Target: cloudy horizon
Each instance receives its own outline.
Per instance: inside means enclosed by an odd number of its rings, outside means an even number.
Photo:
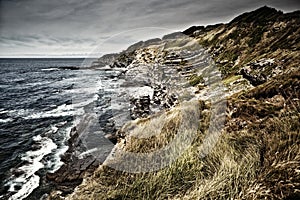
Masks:
[[[205,25],[228,22],[238,15],[244,12],[251,11],[265,5],[287,12],[295,11],[300,9],[300,3],[295,0],[288,0],[284,1],[278,0],[230,0],[226,1],[212,0],[208,1],[200,0],[174,0],[166,1],[150,0],[146,1],[132,0],[70,0],[66,1],[54,0],[50,1],[40,0],[0,0],[0,57],[85,57],[93,51],[101,51],[105,53],[119,51],[131,44],[138,41],[162,36],[173,31],[182,31],[193,25]],[[158,27],[156,28],[143,28],[144,27]]]

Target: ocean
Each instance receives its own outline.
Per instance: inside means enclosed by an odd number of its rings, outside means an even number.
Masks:
[[[54,172],[63,164],[60,160],[60,156],[68,149],[67,142],[69,138],[70,129],[74,126],[74,117],[84,112],[84,107],[99,98],[97,94],[101,85],[99,72],[94,70],[71,70],[61,68],[63,67],[80,67],[85,59],[0,59],[0,89],[1,93],[0,100],[0,180],[0,199],[41,199],[45,194],[50,192],[52,188],[51,184],[44,179],[47,172]]]

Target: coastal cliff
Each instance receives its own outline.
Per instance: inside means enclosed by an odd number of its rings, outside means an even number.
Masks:
[[[215,199],[296,199],[300,197],[300,150],[299,97],[300,73],[299,69],[300,59],[300,11],[285,13],[266,6],[254,11],[240,15],[228,23],[209,26],[193,26],[182,32],[171,34],[162,38],[134,44],[121,53],[106,55],[98,59],[92,66],[95,70],[109,71],[107,79],[122,80],[122,87],[131,93],[127,96],[118,96],[116,103],[121,106],[120,110],[128,110],[126,117],[106,115],[99,120],[105,136],[116,144],[111,149],[114,155],[110,152],[103,153],[100,159],[92,155],[84,158],[75,157],[72,152],[83,147],[77,142],[81,132],[80,127],[73,130],[69,150],[64,158],[65,165],[54,174],[48,174],[48,179],[57,183],[57,190],[50,195],[49,199]],[[118,150],[138,153],[153,152],[165,146],[180,133],[184,118],[196,123],[195,135],[189,147],[171,164],[159,170],[137,173],[117,170],[111,166],[121,166],[125,157],[118,157]],[[213,117],[224,124],[211,150],[203,156],[200,148],[208,134],[213,134],[209,128]],[[216,104],[211,103],[210,87],[215,87],[216,82],[222,85],[222,93],[216,95]],[[136,136],[155,130],[157,124],[163,124],[159,132],[149,138],[140,138]],[[214,116],[213,109],[219,109],[220,98],[226,100],[224,111]],[[197,105],[191,109],[183,103],[197,100]],[[132,90],[132,86],[142,88],[142,94]],[[123,99],[129,99],[129,104],[122,107]],[[163,75],[171,77],[169,80],[162,79]],[[112,122],[116,119],[121,119],[120,123]],[[216,66],[212,69],[206,67]],[[120,94],[125,93],[121,89]],[[75,192],[71,193],[76,186]]]

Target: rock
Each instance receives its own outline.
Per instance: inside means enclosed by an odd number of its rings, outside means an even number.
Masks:
[[[60,67],[61,69],[68,70],[79,70],[80,68],[81,67],[73,66],[64,66]]]
[[[195,36],[200,35],[200,34],[204,29],[206,27],[202,26],[193,26],[189,28],[182,32],[182,33],[187,35],[190,36]]]
[[[61,191],[55,190],[57,191],[52,191],[48,197],[48,199],[62,200],[64,198],[60,195],[62,195],[62,191]]]
[[[264,76],[260,75],[253,75],[250,73],[252,72],[246,69],[242,68],[240,72],[240,73],[243,77],[243,78],[247,79],[250,83],[251,84],[254,86],[257,86],[264,83],[265,81],[266,83],[266,78]]]
[[[275,106],[276,107],[280,107],[280,108],[284,107],[285,102],[285,98],[281,95],[276,95],[271,98],[266,99],[266,102],[271,104]]]
[[[61,193],[59,193],[57,194],[61,196],[63,194],[69,194],[73,192],[73,189],[69,188],[71,187],[65,186],[59,186],[58,188]]]
[[[108,134],[104,136],[106,137],[105,138],[109,139],[113,144],[116,144],[118,140],[118,136],[115,134]]]
[[[13,171],[12,169],[12,174],[17,177],[18,177],[25,173],[23,170],[18,169],[14,169]]]
[[[257,86],[264,83],[270,79],[271,78],[281,73],[282,71],[279,66],[275,63],[274,59],[270,59],[265,58],[249,63],[247,65],[240,70],[239,74],[240,74],[246,79],[254,86]]]
[[[81,144],[78,140],[79,135],[78,130],[80,128],[73,127],[70,133],[71,137],[68,142],[69,144],[69,148],[65,154],[63,155],[61,159],[64,163],[58,170],[53,173],[46,173],[46,180],[53,182],[56,187],[56,189],[61,190],[63,194],[71,193],[77,185],[78,186],[82,181],[84,176],[88,173],[92,173],[100,164],[99,159],[92,156],[87,156],[82,158],[76,157],[76,152],[82,149]],[[101,162],[103,162],[106,156],[104,155]]]
[[[146,117],[150,114],[150,96],[148,95],[146,96],[142,96],[137,98],[133,98],[130,100],[132,107],[130,110],[130,115],[132,119],[134,119]]]

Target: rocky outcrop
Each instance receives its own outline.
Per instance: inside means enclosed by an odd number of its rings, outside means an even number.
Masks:
[[[54,183],[59,191],[61,191],[65,194],[71,193],[74,189],[77,186],[81,183],[85,175],[94,171],[98,167],[101,162],[93,156],[89,156],[82,158],[80,158],[73,153],[79,149],[82,144],[78,144],[79,140],[78,141],[79,134],[75,126],[71,131],[71,137],[68,141],[69,147],[67,151],[60,159],[65,163],[58,170],[53,173],[47,173],[46,178]],[[106,157],[104,156],[102,162]]]
[[[153,87],[153,93],[151,98],[149,95],[145,96],[138,97],[132,98],[130,100],[132,106],[130,110],[131,119],[144,118],[154,113],[153,109],[155,108],[159,110],[168,109],[169,109],[175,106],[178,102],[178,98],[174,93],[170,93],[168,92],[166,87],[161,85],[160,85]]]
[[[283,67],[279,66],[274,60],[275,59],[259,59],[261,60],[251,62],[247,65],[241,69],[239,73],[246,79],[254,86],[257,86],[261,84],[282,73],[283,71]]]
[[[150,99],[149,95],[145,96],[142,96],[138,98],[131,98],[130,103],[131,101],[132,108],[130,110],[131,119],[143,118],[147,117],[150,113]]]

